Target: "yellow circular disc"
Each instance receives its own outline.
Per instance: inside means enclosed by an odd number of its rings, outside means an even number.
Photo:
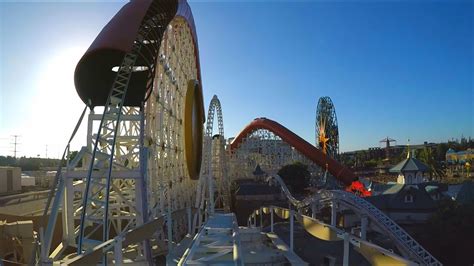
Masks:
[[[189,175],[191,179],[198,179],[200,173],[202,154],[203,134],[204,112],[204,108],[202,92],[199,82],[195,80],[190,80],[187,87],[184,110],[184,142],[186,162]]]

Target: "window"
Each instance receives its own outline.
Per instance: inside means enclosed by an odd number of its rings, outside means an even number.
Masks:
[[[407,194],[406,196],[405,194],[405,201],[404,199],[405,203],[412,203],[413,201],[413,196],[411,194]]]

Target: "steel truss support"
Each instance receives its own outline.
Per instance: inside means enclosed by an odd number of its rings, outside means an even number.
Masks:
[[[301,162],[309,166],[308,170],[311,172],[317,172],[320,168],[272,132],[266,129],[259,129],[250,133],[239,146],[230,156],[230,176],[232,180],[246,178],[253,178],[253,172],[258,164],[264,172],[271,173],[276,173],[279,169],[285,165],[297,162]]]
[[[87,144],[68,165],[67,170],[60,177],[55,195],[52,213],[58,213],[62,210],[63,238],[62,243],[51,253],[44,248],[43,260],[59,260],[68,254],[63,254],[67,247],[75,247],[81,256],[93,249],[106,240],[126,233],[155,218],[191,207],[195,201],[196,181],[191,180],[188,173],[184,151],[184,127],[183,123],[186,91],[190,80],[198,80],[198,74],[196,54],[192,33],[185,19],[181,17],[176,17],[165,27],[152,26],[161,19],[144,22],[146,30],[163,31],[161,39],[151,42],[145,33],[140,30],[131,52],[125,56],[122,65],[118,68],[117,77],[104,109],[97,107],[89,114]],[[187,218],[173,217],[172,221],[165,222],[148,240],[133,246],[122,245],[124,254],[133,254],[135,261],[151,261],[151,251],[154,255],[166,253],[189,231]],[[140,47],[144,43],[156,45],[156,57],[150,67],[149,94],[141,107],[132,107],[123,105],[130,76],[136,68],[137,57],[143,57]],[[46,238],[51,239],[54,226],[53,227]],[[107,256],[103,255],[102,263],[107,263]],[[79,161],[83,161],[82,168],[76,167]]]
[[[336,228],[337,224],[335,221],[337,207],[343,207],[351,210],[361,217],[361,225],[364,225],[364,232],[367,226],[368,220],[383,231],[386,235],[390,237],[394,243],[399,249],[403,256],[409,259],[424,265],[443,265],[426,250],[401,227],[385,214],[363,198],[357,196],[352,193],[340,190],[320,190],[315,194],[302,200],[297,200],[292,196],[282,179],[277,175],[272,175],[266,181],[274,180],[279,184],[283,192],[291,204],[299,209],[307,207],[314,203],[318,203],[318,206],[322,206],[331,207],[332,211],[331,218],[331,227]]]
[[[201,175],[198,187],[198,199],[196,203],[196,207],[203,208],[205,203],[208,208],[208,212],[212,214],[214,211],[215,206],[222,208],[228,213],[230,210],[230,183],[228,179],[227,160],[225,150],[225,142],[222,109],[218,96],[214,95],[209,106],[203,144],[203,158],[201,170]],[[215,116],[217,114],[218,135],[213,136],[214,122]]]
[[[83,208],[74,206],[80,197],[71,201],[71,196],[75,195],[69,191],[70,198],[65,203],[69,211],[65,213],[66,226],[69,226],[67,239],[71,240],[76,239],[74,235],[77,229],[71,230],[75,218],[80,216],[82,228],[78,228],[83,240],[78,243],[78,250],[86,249],[95,246],[99,240],[93,236],[102,230],[102,238],[107,232],[107,239],[144,223],[147,219],[147,205],[145,177],[146,162],[143,158],[147,149],[141,145],[144,133],[144,115],[139,108],[125,107],[122,111],[123,117],[116,126],[117,130],[113,154],[115,159],[111,162],[93,158],[89,152],[82,158],[94,168],[86,173],[85,182],[78,180],[84,172],[76,171],[71,171],[67,176],[69,187],[74,187],[74,182],[79,186],[90,183],[88,198],[86,199],[87,185],[84,191],[83,199],[89,202],[89,210],[85,213]],[[89,130],[88,135],[90,140],[88,150],[92,150],[96,145],[99,149],[95,154],[105,157],[106,149],[110,149],[105,137],[98,138],[95,132],[94,124],[100,121],[100,116],[93,113],[89,115]],[[100,170],[105,168],[112,168],[108,174],[109,183],[108,196],[104,191],[105,187],[99,186],[105,182]],[[104,216],[106,208],[108,212],[106,226],[100,221],[100,217]],[[104,123],[109,125],[109,120]],[[104,208],[107,202],[108,207]]]

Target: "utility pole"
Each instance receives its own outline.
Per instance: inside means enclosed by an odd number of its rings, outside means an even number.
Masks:
[[[48,156],[48,145],[46,145],[46,152],[45,157],[47,160]]]
[[[17,151],[17,146],[21,143],[17,143],[19,142],[17,141],[20,136],[18,135],[12,135],[13,139],[14,137],[14,142],[9,144],[13,144],[14,146],[14,151],[13,149],[14,154],[14,158],[16,159],[18,150]]]

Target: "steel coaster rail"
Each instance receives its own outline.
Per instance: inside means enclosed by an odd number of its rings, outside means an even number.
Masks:
[[[94,145],[86,182],[86,186],[83,197],[83,209],[81,214],[81,218],[78,245],[78,255],[82,253],[84,249],[84,244],[89,243],[94,246],[108,239],[109,230],[108,225],[108,214],[109,196],[115,144],[120,119],[124,102],[134,65],[137,59],[137,54],[141,46],[140,42],[135,42],[132,46],[132,50],[126,54],[119,69],[107,100]],[[97,230],[102,226],[102,241],[94,240],[85,235],[85,222],[91,222],[96,225],[92,232]],[[105,165],[106,171],[103,175],[95,178],[92,174],[98,165]],[[105,151],[98,151],[99,142],[107,146]],[[139,32],[138,39],[143,39]],[[104,255],[104,264],[106,258]]]
[[[71,167],[69,162],[70,158],[68,158],[69,153],[70,149],[70,143],[74,138],[79,128],[82,123],[84,117],[88,106],[86,105],[83,110],[77,122],[66,146],[63,152],[63,154],[57,168],[56,174],[49,193],[45,208],[43,212],[42,221],[46,228],[46,234],[44,234],[44,238],[42,239],[41,250],[42,258],[45,259],[50,248],[52,239],[52,233],[54,230],[56,223],[57,216],[59,211],[59,205],[62,198],[55,195],[62,192],[60,184],[63,182],[63,169],[62,165],[66,162],[66,167]],[[48,214],[50,211],[50,206],[51,208],[51,213],[48,219]],[[53,203],[52,208],[51,203]]]
[[[112,252],[114,257],[113,263],[120,265],[123,263],[123,249],[128,246],[140,243],[149,240],[154,237],[154,234],[158,231],[162,229],[163,225],[167,225],[168,219],[167,220],[169,214],[163,214],[157,217],[156,217],[137,227],[121,233],[115,237],[104,242],[94,247],[90,252],[79,254],[71,258],[61,261],[61,265],[86,265],[99,263],[100,258],[96,254],[101,254],[102,256],[106,256],[108,252]],[[193,213],[197,212],[197,209],[188,207],[183,209],[176,210],[171,213],[171,216],[179,215],[185,213],[187,220],[191,220]],[[191,232],[193,228],[187,228],[186,232]],[[194,226],[190,223],[187,223],[187,226]],[[167,239],[169,241],[173,240]]]
[[[352,205],[357,209],[362,211],[370,218],[379,224],[389,232],[394,240],[404,249],[418,261],[425,265],[443,265],[435,258],[414,239],[402,228],[386,215],[369,202],[348,192],[342,191],[331,191],[333,197],[341,201],[346,202]]]
[[[68,154],[70,148],[70,144],[71,142],[74,138],[82,122],[84,116],[86,112],[88,106],[86,105],[83,110],[79,119],[75,127],[65,148],[59,164],[57,170],[48,198],[43,214],[43,220],[46,217],[49,210],[50,205],[53,198],[59,182],[58,182],[61,176],[62,172],[62,166],[65,161],[66,157]]]
[[[139,28],[135,40],[132,45],[130,52],[126,53],[118,70],[107,100],[96,137],[86,180],[86,187],[84,191],[77,252],[80,254],[87,248],[83,244],[89,244],[89,248],[107,240],[109,236],[108,215],[112,167],[121,165],[114,161],[114,154],[121,115],[129,83],[138,57],[146,59],[141,50],[147,38],[151,37],[160,40],[162,36],[155,36],[152,29],[157,26],[152,15],[146,15],[151,17],[145,18]],[[89,237],[100,228],[102,228],[102,241],[95,240]],[[92,230],[85,234],[85,223],[95,225]],[[93,172],[98,170],[103,171],[99,177],[93,177]],[[150,78],[154,71],[153,65],[151,65],[152,71],[148,70],[148,75]],[[100,143],[101,151],[97,151]],[[104,263],[106,263],[106,257],[104,257]],[[161,34],[163,29],[158,30]]]
[[[347,205],[357,212],[361,212],[365,214],[379,225],[383,229],[389,233],[391,237],[400,248],[405,251],[417,261],[424,265],[442,265],[442,263],[440,262],[425,249],[402,228],[386,215],[366,200],[349,192],[337,190],[321,190],[314,195],[306,198],[300,201],[294,198],[281,178],[281,177],[275,174],[268,177],[267,182],[273,179],[277,181],[285,195],[293,206],[299,209],[309,206],[313,203],[324,203],[328,204],[332,200],[336,200],[343,204]]]
[[[226,212],[230,212],[230,196],[227,172],[227,165],[225,153],[225,147],[224,128],[222,110],[220,101],[216,95],[214,95],[209,105],[205,134],[209,141],[210,151],[204,155],[205,165],[209,167],[208,172],[212,179],[216,179],[216,186],[219,197],[214,200],[213,206],[220,200]],[[219,147],[214,147],[214,143],[212,139],[213,127],[216,113],[217,115],[218,133],[221,139],[219,143]],[[219,176],[213,176],[213,166],[218,163],[221,171]],[[215,158],[213,153],[215,149],[219,149],[219,158]],[[206,163],[208,159],[209,163]]]

